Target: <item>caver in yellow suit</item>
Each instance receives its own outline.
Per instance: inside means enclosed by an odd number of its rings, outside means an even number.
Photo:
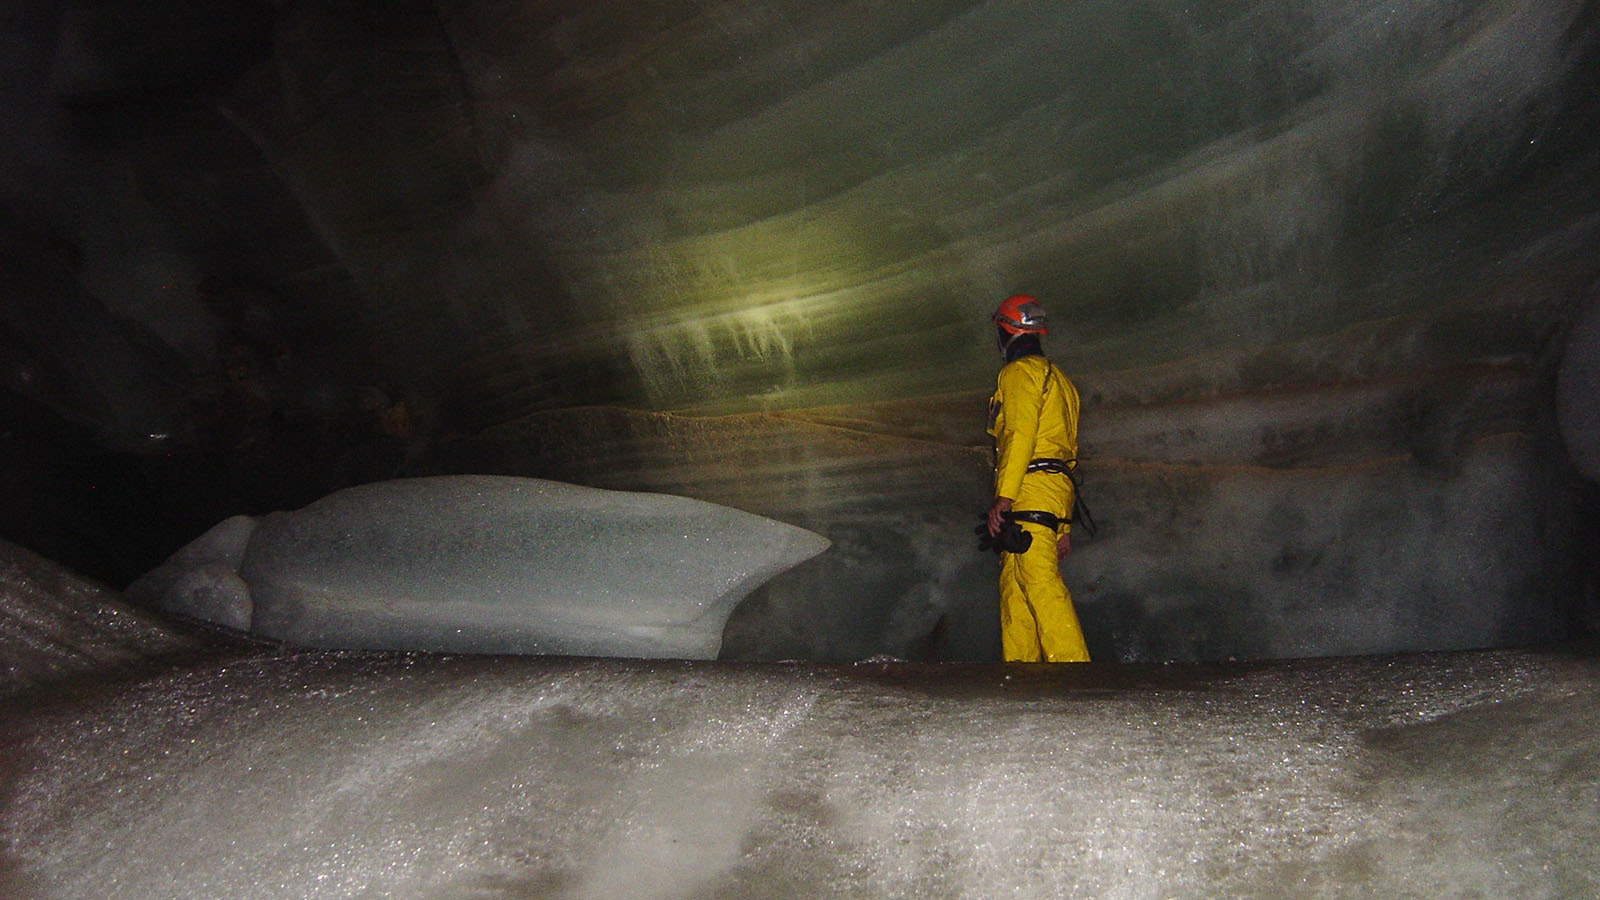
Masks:
[[[1076,463],[1079,396],[1072,382],[1043,355],[1040,338],[1045,332],[1045,310],[1031,297],[1019,294],[1004,301],[994,315],[1006,363],[998,374],[996,393],[991,397],[989,431],[996,441],[995,500],[989,514],[988,529],[992,537],[1012,520],[1033,538],[1024,552],[1002,552],[999,588],[1002,650],[1005,661],[1087,662],[1089,657],[1082,631],[1059,569],[1060,560],[1070,548],[1069,533],[1075,487],[1068,473]]]

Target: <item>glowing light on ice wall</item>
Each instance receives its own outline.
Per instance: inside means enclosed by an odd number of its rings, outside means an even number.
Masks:
[[[836,362],[849,356],[838,349],[888,344],[898,335],[931,333],[942,316],[953,321],[959,316],[911,296],[921,279],[906,279],[884,241],[880,223],[861,221],[859,211],[849,207],[775,217],[737,228],[643,246],[633,251],[603,255],[596,265],[604,274],[592,302],[607,310],[653,403],[672,407],[734,396],[782,406],[827,399],[828,383],[842,376],[863,376],[860,367]]]
[[[1582,3],[1024,3],[935,5],[876,18],[863,5],[814,10],[723,2],[653,17],[599,7],[554,17],[513,16],[490,29],[466,10],[447,10],[447,25],[467,59],[492,58],[492,68],[466,68],[476,108],[501,112],[497,130],[505,158],[538,159],[537,169],[499,182],[524,210],[578,308],[595,313],[585,346],[624,355],[650,406],[674,408],[873,399],[888,387],[925,394],[983,382],[990,366],[982,318],[996,297],[1023,287],[1046,296],[1070,330],[1078,369],[1152,364],[1212,349],[1302,338],[1437,301],[1417,286],[1450,262],[1441,232],[1464,196],[1514,175],[1517,156],[1540,152],[1541,124],[1571,56],[1564,38]],[[511,57],[495,51],[511,34],[533,50]]]
[[[534,408],[607,402],[664,408],[785,405],[936,393],[984,382],[993,366],[982,318],[997,297],[1017,288],[1039,293],[1070,332],[1074,372],[1126,369],[1303,338],[1443,302],[1428,290],[1471,258],[1495,256],[1500,222],[1474,222],[1462,209],[1486,196],[1512,197],[1542,170],[1586,152],[1583,73],[1593,13],[1583,0],[1240,0],[1236,2],[760,2],[540,4],[454,0],[379,12],[328,4],[290,4],[242,29],[267,58],[198,73],[220,83],[196,150],[184,156],[158,137],[122,142],[134,175],[112,189],[74,188],[56,216],[80,229],[95,289],[108,307],[148,318],[172,306],[126,272],[243,268],[362,329],[382,370],[426,386],[462,382],[485,420],[506,420]],[[166,72],[182,54],[140,61],[173,25],[157,16],[101,23],[84,7],[61,37],[59,58],[5,94],[92,103],[144,88],[72,78],[73,73]],[[73,141],[55,109],[50,134],[3,147],[5,173],[35,171]],[[251,165],[272,171],[272,203],[240,203],[208,181]],[[349,295],[332,298],[327,273],[350,279]],[[297,236],[274,248],[250,229]],[[158,228],[110,225],[167,215]]]

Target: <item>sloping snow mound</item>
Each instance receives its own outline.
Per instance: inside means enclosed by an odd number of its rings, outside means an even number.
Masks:
[[[245,530],[232,526],[219,542],[215,529],[203,538],[213,550],[186,548],[135,587],[152,586],[156,605],[248,630],[259,636],[308,647],[715,659],[726,620],[738,601],[769,578],[825,550],[830,542],[813,532],[734,509],[678,496],[602,490],[543,480],[500,476],[442,476],[375,483],[339,491],[299,510],[265,515],[248,535],[234,583],[217,563],[229,557],[228,541]]]
[[[156,618],[123,602],[116,592],[18,546],[0,540],[0,698],[72,676],[102,671],[150,657],[196,649],[201,642],[169,627]]]

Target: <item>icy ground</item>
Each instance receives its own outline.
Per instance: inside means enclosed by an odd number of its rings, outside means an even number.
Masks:
[[[800,665],[273,650],[249,647],[180,667],[20,694],[0,709],[0,896],[23,898],[180,898],[1121,897],[1588,897],[1600,894],[1600,660],[1587,651],[1517,651],[1213,666]]]
[[[0,698],[81,673],[101,672],[120,665],[169,654],[192,654],[208,643],[190,630],[179,629],[155,615],[125,603],[116,591],[84,578],[66,568],[15,545],[0,540]]]

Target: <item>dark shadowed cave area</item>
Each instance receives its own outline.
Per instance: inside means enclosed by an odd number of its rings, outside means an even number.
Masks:
[[[977,553],[969,531],[989,492],[983,407],[997,364],[985,317],[1000,296],[1024,289],[1041,297],[1056,322],[1046,348],[1081,387],[1084,490],[1101,528],[1063,566],[1097,658],[1130,662],[1361,654],[1545,643],[1596,628],[1600,229],[1596,14],[1592,4],[1487,2],[926,3],[885,10],[863,3],[178,2],[23,0],[3,14],[5,139],[0,145],[1,536],[118,588],[227,515],[296,508],[344,485],[434,473],[518,474],[706,499],[819,531],[834,549],[756,591],[730,621],[723,655],[740,660],[992,660],[993,559]]]

